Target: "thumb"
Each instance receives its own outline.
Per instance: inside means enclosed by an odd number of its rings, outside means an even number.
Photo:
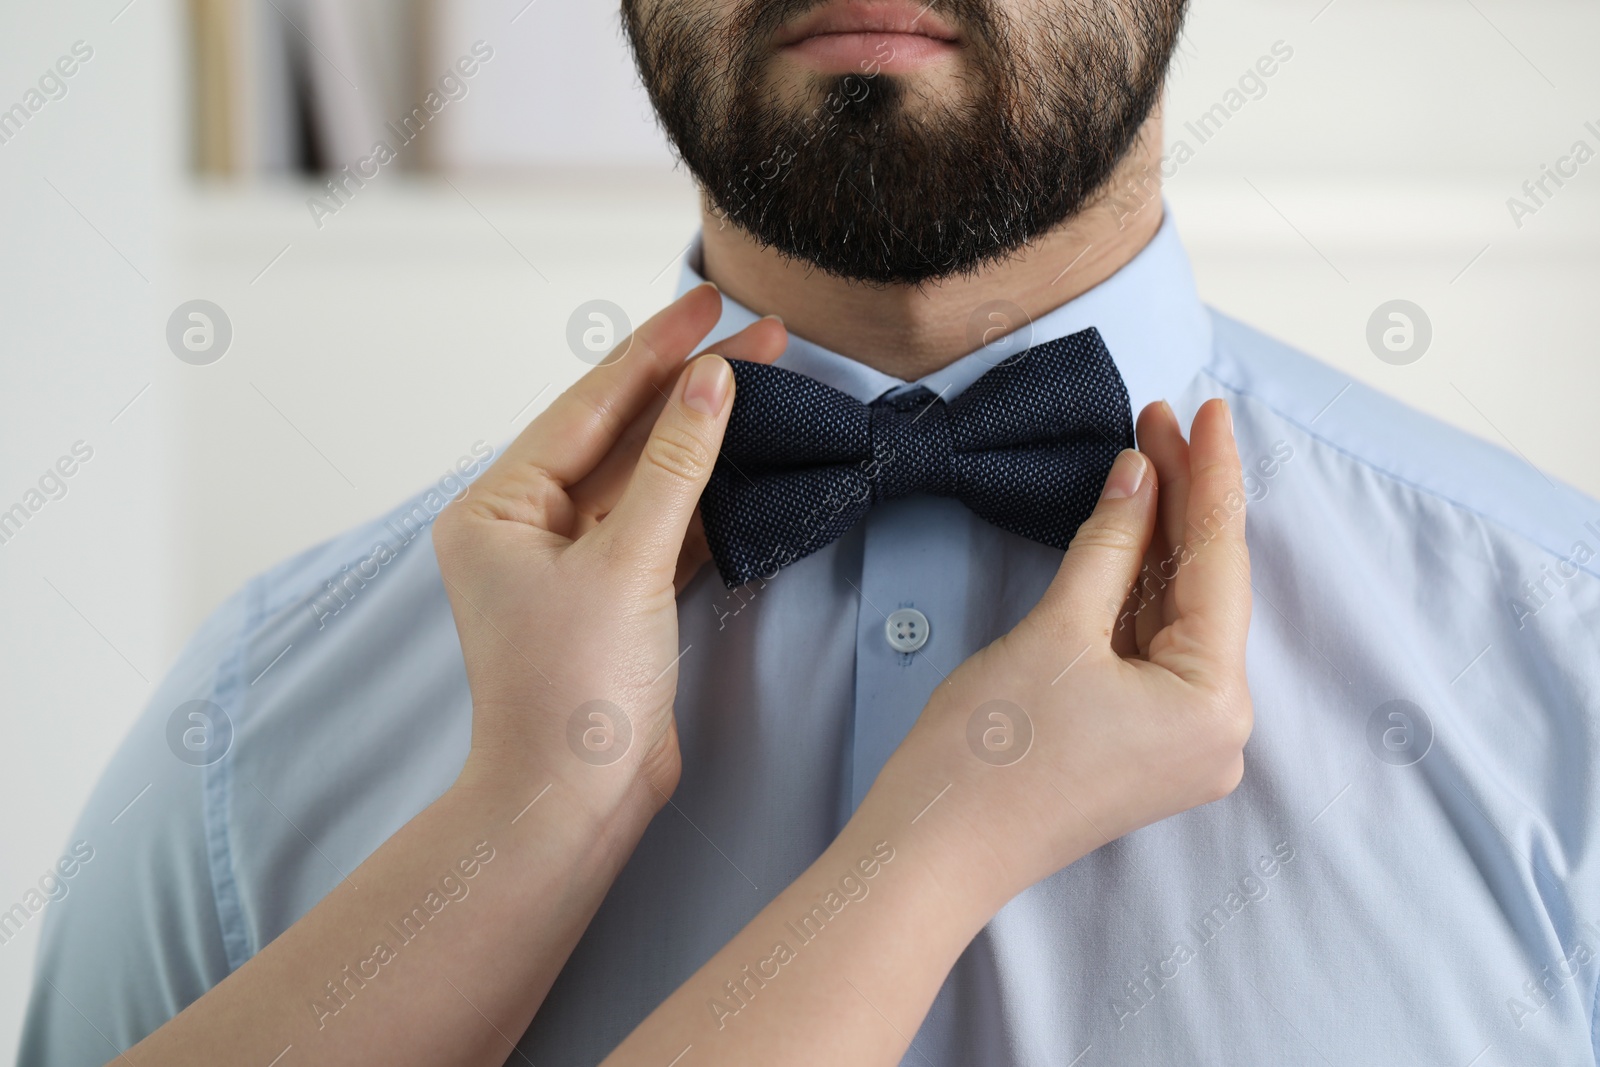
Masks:
[[[731,407],[733,376],[728,363],[720,356],[708,353],[693,360],[678,379],[645,444],[628,486],[598,530],[611,552],[625,553],[632,559],[673,571],[693,513],[715,465]]]
[[[1057,633],[1069,633],[1095,643],[1109,640],[1117,617],[1142,566],[1152,536],[1156,513],[1157,488],[1154,467],[1140,452],[1127,448],[1116,457],[1097,507],[1076,532],[1056,576],[1036,609]]]

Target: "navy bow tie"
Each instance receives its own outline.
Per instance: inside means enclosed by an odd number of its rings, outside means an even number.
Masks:
[[[989,370],[948,405],[921,385],[865,404],[812,378],[774,366],[730,359],[736,382],[735,401],[720,456],[699,506],[711,554],[728,588],[763,578],[835,541],[860,520],[874,503],[921,492],[957,498],[985,521],[1029,539],[1063,549],[1093,509],[1116,455],[1134,444],[1130,403],[1125,386],[1096,328],[1027,349]]]

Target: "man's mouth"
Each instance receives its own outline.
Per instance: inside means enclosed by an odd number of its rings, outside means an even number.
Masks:
[[[782,27],[773,41],[782,53],[813,68],[830,73],[874,73],[912,70],[957,52],[961,38],[949,24],[923,4],[906,0],[832,0]]]

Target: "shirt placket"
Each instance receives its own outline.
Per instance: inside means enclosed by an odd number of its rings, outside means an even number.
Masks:
[[[971,514],[956,500],[920,494],[876,505],[866,518],[858,595],[863,599],[857,615],[855,699],[851,786],[852,810],[859,805],[890,755],[913,726],[936,686],[965,658],[963,617],[970,598]]]

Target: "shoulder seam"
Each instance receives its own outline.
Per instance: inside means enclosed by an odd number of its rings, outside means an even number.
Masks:
[[[1481,524],[1490,524],[1553,558],[1564,559],[1560,552],[1545,545],[1531,536],[1508,525],[1501,520],[1436,489],[1400,475],[1314,430],[1308,425],[1257,394],[1224,378],[1214,367],[1208,366],[1201,372],[1217,383],[1237,395],[1251,399],[1326,447],[1395,483],[1447,504],[1472,517]],[[1583,571],[1600,578],[1600,563],[1589,565],[1577,564]],[[1351,385],[1360,385],[1350,378]]]
[[[1597,983],[1595,992],[1591,1004],[1591,1048],[1596,1063],[1600,1065],[1600,1031],[1597,1031],[1597,1022],[1600,1022],[1600,983]]]
[[[426,506],[427,495],[436,491],[430,487],[406,499],[386,513],[355,526],[288,560],[286,565],[319,552],[328,552],[342,541],[348,539],[353,542],[348,552],[334,558],[329,568],[317,572],[309,589],[299,585],[293,586],[281,595],[268,601],[265,592],[261,595],[257,623],[295,605],[307,603],[327,594],[330,584],[345,571],[372,557],[376,544],[363,549],[355,539],[367,535],[398,541],[398,546],[388,543],[389,550],[397,553],[430,536],[433,525],[443,508],[435,509]],[[419,507],[426,513],[426,521],[419,524],[415,532],[403,537],[391,524],[397,515],[411,516]],[[272,568],[265,576],[276,575],[281,568]]]
[[[243,965],[253,954],[235,879],[231,839],[228,826],[231,809],[232,760],[226,756],[202,769],[202,813],[213,900],[230,973]],[[233,647],[220,662],[212,693],[212,700],[234,719],[234,744],[238,739],[241,684],[249,637],[261,622],[263,593],[260,576],[249,582],[244,600],[244,618],[233,639]]]

